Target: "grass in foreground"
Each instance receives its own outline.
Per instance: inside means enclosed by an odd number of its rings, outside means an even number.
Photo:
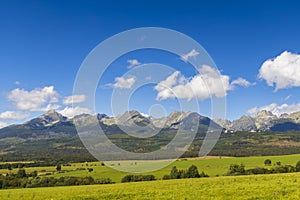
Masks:
[[[107,185],[74,186],[66,187],[35,188],[0,190],[0,199],[4,200],[19,199],[49,199],[57,200],[72,199],[76,200],[83,199],[89,200],[98,199],[171,199],[244,199],[300,199],[300,191],[299,187],[300,179],[300,173],[291,173],[287,174],[257,175],[233,177],[217,177],[211,178],[189,179],[172,180],[145,182],[128,183]]]

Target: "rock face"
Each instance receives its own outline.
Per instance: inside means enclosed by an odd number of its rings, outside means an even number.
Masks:
[[[235,119],[232,123],[232,129],[234,130],[247,131],[252,130],[256,130],[255,118],[249,117],[251,116],[243,115],[240,119],[236,120]]]
[[[296,130],[300,130],[300,112],[297,112],[289,114],[285,113],[279,116],[279,117],[269,111],[264,110],[259,112],[255,115],[253,117],[245,115],[240,118],[240,119],[232,121],[220,119],[215,119],[213,120],[221,126],[228,130],[239,131],[249,131],[253,130],[258,131],[283,131]]]
[[[222,119],[216,118],[218,119],[214,119],[213,121],[218,124],[224,128],[228,130],[232,130],[232,122],[226,119]]]
[[[269,111],[264,110],[259,112],[254,116],[255,121],[256,129],[261,130],[269,130],[270,128],[278,118],[278,117],[271,112]]]
[[[117,116],[115,122],[116,120],[117,124],[127,126],[131,126],[135,124],[135,125],[143,127],[151,124],[151,120],[148,118],[144,116],[137,111],[128,111],[129,112],[125,112],[123,115]]]
[[[54,110],[49,110],[48,112],[43,115],[42,115],[27,122],[25,124],[31,127],[37,127],[50,126],[56,123],[61,122],[65,122],[67,119],[67,117],[65,117],[59,113]]]
[[[293,121],[295,123],[300,123],[300,110],[299,112],[295,112],[290,114],[291,115],[289,115],[286,117],[292,120],[290,121]]]
[[[202,131],[206,131],[210,125],[215,128],[223,129],[221,127],[207,117],[202,116],[195,112],[184,112],[174,111],[168,116],[157,119],[150,116],[143,115],[136,111],[130,111],[115,117],[105,117],[100,120],[102,123],[108,126],[116,125],[130,127],[136,125],[142,127],[146,126],[152,129],[160,128],[169,129],[194,130],[196,130],[200,127]]]

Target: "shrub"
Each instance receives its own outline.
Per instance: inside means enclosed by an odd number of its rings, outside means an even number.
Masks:
[[[155,180],[155,176],[153,175],[129,175],[131,174],[127,175],[121,179],[121,180],[122,183],[127,182],[133,182],[146,181],[150,181]]]
[[[37,171],[34,171],[32,172],[27,176],[32,177],[37,177],[38,173]]]
[[[277,166],[273,168],[270,170],[272,174],[273,173],[284,173],[295,172],[296,170],[296,168],[294,166],[290,165],[286,165],[282,166]]]
[[[210,176],[205,173],[204,172],[203,170],[199,175],[201,177],[208,177]],[[218,176],[218,175],[217,174],[217,176]]]
[[[269,159],[266,159],[264,162],[264,163],[266,166],[270,166],[272,163],[273,162]]]
[[[170,175],[165,175],[161,178],[164,180],[168,180],[171,179]]]
[[[170,175],[164,175],[162,179],[164,180],[171,179],[189,178],[195,178],[206,177],[210,177],[202,171],[200,175],[197,168],[194,164],[187,169],[187,170],[178,170],[175,165],[171,170]]]
[[[61,164],[57,164],[56,169],[57,171],[61,171]]]
[[[257,168],[249,169],[247,170],[247,174],[267,174],[271,172],[267,169],[259,167],[255,167]]]
[[[170,178],[173,179],[177,179],[181,177],[179,172],[176,166],[174,166],[171,171],[170,174]]]
[[[110,184],[115,182],[111,182],[113,181],[109,178],[99,178],[101,179],[96,179],[94,183],[97,184]]]
[[[227,171],[227,175],[244,175],[246,174],[245,167],[242,163],[241,165],[235,164],[231,164],[228,173]]]
[[[200,177],[197,167],[194,165],[193,165],[189,167],[184,176],[184,178],[198,178]]]
[[[300,160],[299,160],[296,165],[296,171],[299,172],[300,172]]]
[[[27,177],[26,173],[24,169],[19,169],[16,175],[16,178],[23,178]]]
[[[281,162],[279,161],[275,163],[277,164],[275,165],[280,166],[281,164]]]

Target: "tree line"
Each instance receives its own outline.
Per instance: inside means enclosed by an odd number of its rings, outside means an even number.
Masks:
[[[26,173],[25,169],[19,169],[17,173],[15,175],[14,173],[6,174],[6,176],[0,175],[0,189],[19,188],[45,187],[58,186],[67,186],[82,185],[103,184],[109,184],[113,183],[111,179],[109,178],[105,178],[95,179],[89,176],[87,177],[75,177],[69,176],[57,178],[51,177],[41,177],[37,176],[37,172],[35,171],[28,174]]]
[[[281,165],[281,162],[276,162],[275,166],[269,169],[268,168],[258,167],[253,168],[249,169],[245,169],[245,166],[242,164],[231,164],[227,173],[225,174],[229,176],[244,175],[263,174],[272,174],[283,173],[300,172],[300,161],[298,161],[295,166],[291,165]],[[263,163],[267,166],[271,166],[272,161],[270,159],[266,159]]]
[[[205,173],[203,171],[200,173],[195,165],[191,165],[187,170],[183,170],[183,169],[178,170],[176,166],[173,167],[168,175],[164,175],[162,179],[164,180],[173,179],[189,178],[193,178],[210,177]],[[146,181],[150,181],[157,180],[155,176],[153,175],[134,175],[131,174],[124,176],[121,180],[122,183],[127,182],[133,182]]]

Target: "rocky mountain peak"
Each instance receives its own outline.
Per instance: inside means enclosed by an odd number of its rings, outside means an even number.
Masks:
[[[26,125],[29,125],[31,127],[39,127],[51,125],[58,122],[63,122],[67,120],[67,117],[64,116],[54,110],[49,110],[49,111],[42,115],[27,122]]]
[[[259,112],[253,117],[256,118],[260,118],[271,117],[275,117],[273,118],[277,117],[276,118],[278,117],[271,112],[272,111],[263,110]]]

